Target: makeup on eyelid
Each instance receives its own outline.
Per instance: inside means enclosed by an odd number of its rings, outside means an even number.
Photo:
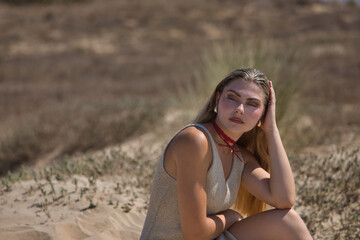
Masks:
[[[261,101],[256,98],[250,98],[245,101],[247,101],[246,104],[249,105],[253,107],[259,107],[260,103],[259,102]],[[232,94],[228,94],[227,99],[231,100],[229,101],[234,101],[238,100],[235,98],[241,98],[240,94],[239,96],[235,96]]]
[[[228,97],[229,96],[235,95],[234,96],[234,97],[238,97],[240,98],[242,97],[241,94],[240,94],[234,90],[231,89],[227,90]],[[249,97],[246,99],[251,100],[260,101],[258,102],[262,101],[256,97]]]

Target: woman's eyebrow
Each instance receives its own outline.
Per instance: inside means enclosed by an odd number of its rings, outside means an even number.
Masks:
[[[241,98],[241,95],[237,92],[234,90],[231,89],[227,90],[227,92],[231,92],[235,94],[236,95]],[[253,97],[249,97],[251,98],[247,98],[247,100],[255,100],[261,102],[261,100],[257,98]]]

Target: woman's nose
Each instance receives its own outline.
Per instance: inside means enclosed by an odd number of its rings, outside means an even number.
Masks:
[[[235,110],[236,114],[237,113],[243,114],[244,112],[244,106],[241,102],[241,104],[239,104]]]

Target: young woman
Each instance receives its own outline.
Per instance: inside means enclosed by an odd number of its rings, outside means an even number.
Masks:
[[[140,239],[167,239],[208,240],[212,239],[225,240],[245,240],[255,239],[259,240],[274,239],[279,240],[312,239],[302,219],[292,208],[295,201],[295,187],[292,171],[277,128],[275,117],[275,94],[271,83],[264,74],[255,69],[239,69],[232,72],[218,84],[208,102],[197,118],[195,124],[190,124],[178,132],[166,147],[157,168],[152,187],[149,207],[143,230]],[[272,206],[273,210],[268,210],[268,205]]]

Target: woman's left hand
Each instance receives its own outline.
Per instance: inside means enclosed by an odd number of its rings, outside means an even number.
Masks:
[[[266,133],[270,132],[274,130],[277,130],[276,118],[275,114],[275,110],[276,100],[275,93],[272,82],[270,80],[269,83],[270,87],[269,92],[269,100],[266,114],[264,118],[264,122],[262,122],[261,127],[264,131]]]

